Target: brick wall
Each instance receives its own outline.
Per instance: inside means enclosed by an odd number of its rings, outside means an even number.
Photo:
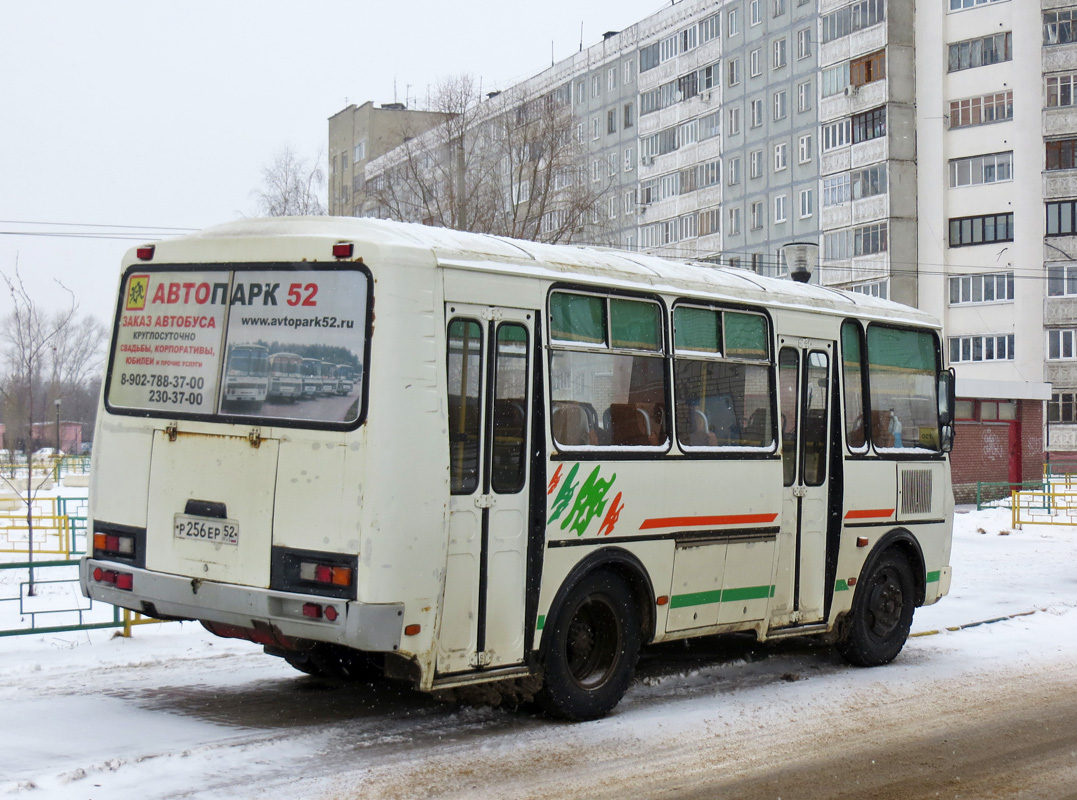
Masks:
[[[1010,428],[1012,424],[1020,452],[1020,481],[1026,482],[1041,480],[1045,457],[1043,445],[1043,401],[1020,400],[1018,404],[1016,423],[1002,422],[960,421],[955,426],[955,444],[951,456],[951,469],[955,500],[960,503],[976,503],[977,482],[1001,483],[1010,481],[1009,467],[1010,455]],[[1005,486],[995,490],[998,497],[1006,493]],[[1077,461],[1073,466],[1077,472]]]
[[[1042,478],[1045,456],[1043,438],[1044,406],[1043,401],[1023,400],[1018,402],[1018,416],[1019,420],[1022,452],[1021,457],[1021,481],[1037,481]]]

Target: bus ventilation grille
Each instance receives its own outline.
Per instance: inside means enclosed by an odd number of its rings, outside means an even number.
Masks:
[[[932,483],[930,470],[908,470],[901,473],[901,515],[922,515],[930,513],[932,506]]]

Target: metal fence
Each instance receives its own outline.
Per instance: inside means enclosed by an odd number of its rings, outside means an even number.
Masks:
[[[0,497],[0,637],[118,627],[126,637],[130,635],[132,625],[157,621],[83,596],[78,581],[79,559],[88,548],[87,498],[53,497],[35,499],[28,505],[24,497]],[[85,469],[81,459],[59,459],[51,466],[57,476],[84,473],[60,471]],[[32,548],[30,531],[33,527]]]

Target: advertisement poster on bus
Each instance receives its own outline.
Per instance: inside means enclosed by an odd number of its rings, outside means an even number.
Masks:
[[[124,284],[110,373],[109,402],[112,407],[166,414],[241,416],[280,421],[347,423],[357,420],[361,406],[367,306],[367,277],[362,271],[342,269],[324,270],[268,269],[264,270],[150,271],[130,273]]]

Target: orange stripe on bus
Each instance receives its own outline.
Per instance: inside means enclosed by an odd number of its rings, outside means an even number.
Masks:
[[[865,509],[861,510],[849,510],[845,516],[845,519],[887,518],[891,517],[894,513],[896,509]]]
[[[715,516],[703,516],[660,518],[646,520],[640,525],[640,530],[675,527],[741,525],[767,523],[776,520],[778,513],[771,514],[754,514]]]

